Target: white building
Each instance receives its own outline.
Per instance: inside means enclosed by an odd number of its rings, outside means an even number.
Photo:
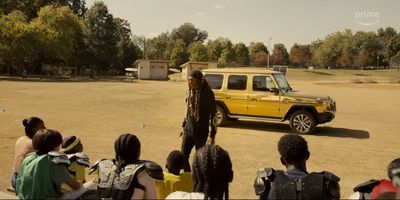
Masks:
[[[137,69],[137,74],[135,74],[138,79],[157,80],[167,80],[168,78],[168,71],[171,61],[161,60],[147,60],[139,59],[134,62],[133,67]]]
[[[182,69],[182,79],[186,80],[191,71],[195,69],[204,70],[204,69],[217,68],[217,63],[215,62],[194,62],[188,61],[190,62],[185,63],[180,66]]]

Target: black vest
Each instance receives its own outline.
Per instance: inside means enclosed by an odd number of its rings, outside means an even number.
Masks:
[[[326,172],[322,172],[318,173],[314,172],[307,175],[303,177],[296,177],[288,175],[287,173],[281,170],[276,171],[271,168],[267,168],[258,172],[257,177],[255,181],[254,186],[256,194],[260,196],[260,199],[267,199],[269,195],[273,199],[340,199],[340,192],[338,183],[340,179],[332,173]]]

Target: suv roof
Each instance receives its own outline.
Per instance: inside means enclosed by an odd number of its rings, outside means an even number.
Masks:
[[[247,67],[237,67],[233,68],[221,68],[207,69],[203,70],[204,72],[209,73],[239,73],[256,74],[281,74],[281,72],[274,71],[265,69],[265,68]]]

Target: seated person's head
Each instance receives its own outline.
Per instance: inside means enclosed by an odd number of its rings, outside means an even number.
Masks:
[[[45,127],[43,120],[37,117],[29,117],[31,118],[24,119],[23,122],[22,122],[25,128],[25,133],[28,138],[32,139],[36,132],[41,129],[44,129]]]
[[[299,135],[295,134],[287,134],[283,136],[279,139],[278,146],[278,150],[280,154],[282,164],[288,167],[288,165],[294,165],[296,166],[301,165],[305,165],[305,163],[308,159],[310,154],[308,150],[308,147],[307,142],[304,138]]]
[[[81,152],[83,151],[83,146],[79,138],[75,136],[69,136],[65,138],[64,139],[62,143],[62,149],[63,153],[70,154]]]
[[[194,192],[200,192],[204,193],[206,199],[222,199],[225,194],[225,199],[229,198],[228,190],[229,184],[233,179],[232,163],[228,152],[223,149],[217,145],[205,145],[197,151],[193,160],[193,170]]]
[[[126,165],[127,164],[136,163],[139,159],[141,151],[141,145],[139,139],[134,135],[127,133],[129,134],[126,134],[120,135],[114,144],[115,154],[115,160],[116,158],[118,168],[120,169]]]
[[[390,179],[396,187],[400,188],[400,158],[398,158],[390,162],[387,168],[388,175]]]
[[[166,167],[170,173],[172,173],[176,175],[180,175],[179,174],[182,168],[183,170],[185,160],[184,157],[184,156],[180,151],[177,150],[171,151],[168,156],[167,159]]]
[[[38,155],[41,155],[46,154],[51,151],[58,151],[62,142],[62,136],[58,131],[49,129],[42,129],[38,131],[37,131],[32,140],[32,144],[34,149]]]

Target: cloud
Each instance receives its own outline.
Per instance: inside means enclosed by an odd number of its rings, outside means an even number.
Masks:
[[[195,16],[201,17],[204,17],[206,14],[203,12],[197,12],[196,11]]]
[[[213,8],[216,9],[224,9],[225,7],[225,6],[220,4],[217,4],[213,5]]]

